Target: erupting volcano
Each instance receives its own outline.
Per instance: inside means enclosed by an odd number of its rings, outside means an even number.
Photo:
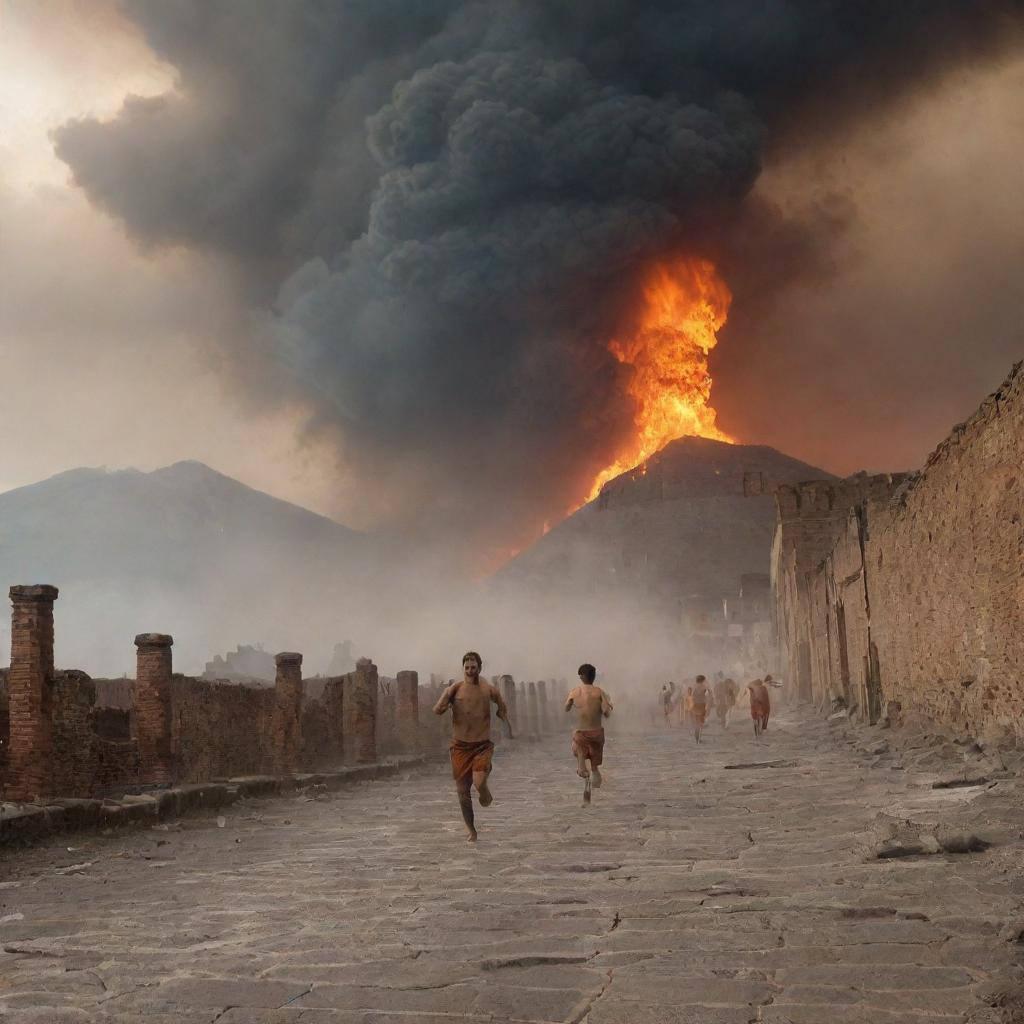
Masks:
[[[712,262],[689,257],[669,264],[656,264],[643,289],[644,307],[633,335],[611,339],[607,347],[617,360],[633,369],[627,392],[634,401],[636,433],[627,448],[596,477],[586,501],[595,499],[606,482],[641,464],[669,442],[683,436],[698,436],[732,443],[732,439],[716,427],[716,411],[709,405],[712,380],[708,370],[708,354],[717,342],[717,331],[725,324],[732,296],[727,285],[718,275]]]

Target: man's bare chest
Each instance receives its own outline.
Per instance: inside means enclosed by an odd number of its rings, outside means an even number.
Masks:
[[[458,717],[474,718],[487,715],[489,711],[489,696],[481,690],[470,690],[463,686],[456,694],[453,701],[453,712]]]

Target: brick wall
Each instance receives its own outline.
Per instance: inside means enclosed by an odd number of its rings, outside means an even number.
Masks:
[[[2,784],[6,776],[10,735],[10,729],[7,670],[0,670],[0,792],[2,792]]]
[[[243,775],[272,773],[274,769],[273,722],[276,692],[270,688],[216,681],[212,682],[175,674],[171,682],[173,773],[176,782],[191,782]]]
[[[134,704],[134,694],[135,680],[126,678],[107,679],[101,678],[93,678],[95,689],[97,706],[121,709],[126,711],[131,709]]]
[[[861,501],[887,498],[905,475],[884,474],[873,476],[858,474],[846,480],[813,481],[779,488],[776,495],[777,521],[772,550],[772,582],[776,603],[776,628],[782,661],[781,670],[791,696],[806,700],[822,698],[821,679],[827,660],[822,632],[824,617],[817,623],[818,637],[813,636],[812,608],[817,608],[810,592],[812,579],[845,530],[849,510]]]
[[[0,671],[0,798],[15,801],[96,795],[135,787],[210,780],[250,774],[288,773],[349,763],[364,764],[398,753],[439,753],[448,746],[449,723],[429,712],[444,686],[438,682],[420,690],[417,672],[401,671],[396,678],[380,678],[372,660],[360,658],[355,671],[336,678],[302,680],[300,654],[286,651],[276,656],[278,675],[274,688],[173,674],[173,637],[161,633],[138,634],[136,679],[94,680],[82,671],[53,669],[53,606],[58,590],[46,585],[12,586],[12,669]]]
[[[304,680],[304,689],[301,724],[302,746],[302,764],[307,769],[338,766],[343,763],[343,732],[344,676]]]
[[[803,659],[808,694],[821,704],[840,697],[861,717],[873,722],[894,702],[908,713],[984,740],[1024,740],[1024,485],[1020,453],[1024,450],[1024,374],[1019,363],[1001,388],[936,449],[921,472],[889,486],[869,488],[857,502],[848,502],[827,554],[809,567],[821,549],[817,538],[807,544],[785,519],[784,496],[780,499],[774,577],[780,645],[791,674],[799,678]]]
[[[1024,374],[1019,363],[1001,389],[983,403],[978,412],[940,445],[921,472],[886,510],[869,510],[865,553],[873,637],[877,647],[883,701],[892,700],[946,724],[957,723],[972,735],[1024,737],[1024,467]]]
[[[90,793],[96,771],[95,735],[92,726],[92,715],[95,703],[95,691],[91,680],[85,673],[73,670],[55,673],[52,698],[53,706],[52,740],[53,746],[52,793],[82,797]]]
[[[7,777],[5,781],[5,796],[11,800],[29,800],[53,795],[53,726],[54,646],[53,604],[58,595],[57,588],[47,585],[17,585],[10,588],[12,607],[11,648],[11,665],[8,677],[9,741]]]
[[[378,689],[375,742],[378,751],[393,751],[396,747],[396,701],[397,679],[381,676],[378,680]]]
[[[376,741],[379,691],[378,668],[367,658],[359,658],[356,670],[344,676],[343,739],[345,763],[356,764],[372,763],[377,757]]]

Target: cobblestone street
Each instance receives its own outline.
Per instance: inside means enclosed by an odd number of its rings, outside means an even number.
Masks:
[[[878,730],[834,735],[823,720],[783,715],[756,747],[743,717],[725,734],[712,725],[699,749],[679,730],[643,736],[610,733],[605,784],[585,810],[566,740],[500,746],[495,759],[493,808],[479,812],[480,844],[466,844],[449,773],[440,763],[335,794],[243,802],[214,817],[108,836],[79,834],[0,858],[0,1019],[11,1024],[66,1021],[377,1024],[507,1021],[591,1024],[846,1024],[992,1022],[1007,1019],[1021,950],[1020,793],[1016,780],[986,764],[984,782],[933,789],[950,764],[935,743],[899,753]],[[966,829],[994,843],[985,852],[889,857],[896,818],[932,827],[924,844]]]

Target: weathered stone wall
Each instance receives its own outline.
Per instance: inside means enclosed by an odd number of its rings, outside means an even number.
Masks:
[[[212,682],[175,674],[171,682],[173,774],[176,781],[191,782],[243,775],[272,773],[274,769],[273,719],[275,704],[275,690],[268,688],[221,682]]]
[[[776,495],[777,521],[772,551],[772,583],[776,599],[776,628],[782,659],[781,671],[791,696],[807,700],[820,696],[821,677],[826,663],[822,622],[818,623],[818,636],[813,638],[811,580],[846,528],[846,519],[850,508],[863,501],[885,499],[903,479],[902,475],[885,474],[873,476],[859,474],[846,480],[818,480],[779,488]]]
[[[337,766],[343,764],[344,677],[330,677],[304,680],[304,692],[301,723],[303,767],[309,769]]]
[[[95,736],[92,725],[92,715],[95,703],[95,691],[91,680],[85,673],[73,670],[56,673],[53,685],[52,702],[53,713],[52,726],[53,759],[52,770],[52,793],[83,797],[91,792],[96,771]]]
[[[47,585],[17,585],[10,588],[12,607],[11,648],[11,665],[8,677],[8,702],[10,723],[8,769],[4,787],[5,797],[10,800],[28,800],[52,795],[54,654],[53,604],[59,594],[57,588]]]
[[[59,592],[49,585],[12,586],[12,669],[0,671],[0,798],[15,801],[90,796],[137,786],[148,787],[266,774],[288,775],[305,770],[339,767],[342,763],[366,765],[396,754],[439,753],[447,747],[451,724],[441,717],[419,711],[421,703],[432,709],[444,685],[432,682],[420,695],[417,672],[404,670],[395,678],[380,678],[371,659],[360,658],[355,671],[336,678],[302,680],[300,652],[282,652],[275,656],[277,675],[274,687],[188,677],[173,672],[173,637],[162,633],[137,634],[137,679],[94,680],[79,670],[56,671],[53,664],[53,605]]]
[[[780,644],[791,674],[802,683],[806,674],[806,695],[823,705],[840,697],[859,717],[875,722],[890,705],[978,739],[1024,738],[1024,486],[1021,457],[1024,446],[1024,375],[1019,364],[998,392],[938,447],[921,472],[906,480],[895,479],[888,496],[881,487],[870,488],[854,503],[845,491],[846,508],[827,555],[808,566],[820,552],[820,537],[806,540],[785,516],[786,495],[781,493],[775,557],[775,582]]]
[[[10,733],[9,706],[8,693],[7,670],[0,670],[0,792],[2,792],[2,784],[6,775]]]
[[[376,740],[379,692],[378,669],[368,658],[359,658],[356,670],[344,676],[343,741],[345,761],[350,764],[365,764],[374,762],[377,758]]]
[[[96,706],[130,710],[134,704],[134,696],[135,680],[127,678],[108,679],[104,678],[93,678],[96,695]]]
[[[873,638],[877,647],[883,700],[894,700],[939,722],[961,725],[971,735],[1009,734],[1024,741],[1024,405],[1024,374],[1019,363],[1001,389],[984,402],[977,413],[939,445],[922,471],[886,510],[869,514],[865,550]]]
[[[396,739],[396,699],[397,679],[379,676],[376,723],[376,746],[378,751],[391,751],[395,749]]]

